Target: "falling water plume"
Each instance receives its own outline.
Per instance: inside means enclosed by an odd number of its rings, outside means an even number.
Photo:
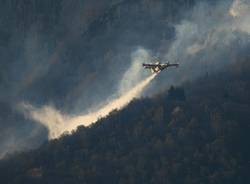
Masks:
[[[48,106],[44,106],[41,108],[36,108],[31,105],[23,103],[22,106],[27,117],[32,119],[44,125],[48,128],[49,132],[49,138],[52,139],[57,138],[65,132],[70,132],[76,128],[81,125],[88,126],[91,124],[96,122],[99,118],[107,116],[111,112],[116,109],[120,110],[135,98],[140,96],[141,93],[150,82],[154,79],[157,74],[153,74],[144,80],[139,83],[134,87],[127,92],[123,94],[119,97],[111,101],[107,104],[98,110],[98,111],[87,114],[79,115],[73,115],[75,116],[64,114],[52,107]]]

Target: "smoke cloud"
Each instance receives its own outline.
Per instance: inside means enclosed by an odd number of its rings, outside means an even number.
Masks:
[[[247,15],[249,13],[250,9],[250,5],[248,1],[246,0],[235,0],[232,5],[230,9],[229,14],[234,17],[238,17],[243,15]]]
[[[235,0],[231,7],[229,11],[229,13],[233,18],[234,16],[234,25],[233,30],[237,30],[250,34],[250,27],[249,23],[250,19],[250,2],[246,0]]]
[[[250,11],[246,11],[249,9],[249,4],[245,1],[236,0],[231,4],[227,1],[223,1],[219,2],[216,6],[205,3],[201,3],[195,7],[191,14],[189,19],[183,21],[179,24],[175,26],[176,32],[176,40],[172,44],[168,52],[167,53],[166,58],[170,58],[173,60],[175,60],[186,57],[186,58],[191,55],[195,55],[206,49],[206,53],[215,53],[219,51],[214,50],[214,52],[211,50],[218,46],[219,48],[228,46],[242,35],[237,35],[237,32],[250,33],[249,20]]]
[[[159,88],[165,89],[171,85],[177,85],[183,82],[190,81],[205,74],[211,74],[231,63],[236,61],[236,57],[244,55],[244,50],[249,47],[250,41],[250,13],[249,8],[250,2],[242,0],[243,1],[237,0],[233,1],[229,0],[225,0],[214,3],[200,2],[191,11],[187,11],[183,19],[179,23],[174,26],[175,30],[175,37],[169,46],[162,45],[161,48],[168,48],[158,54],[163,58],[171,62],[176,62],[180,63],[180,68],[174,71],[162,72],[161,77],[159,79]]]
[[[130,67],[125,73],[122,78],[118,88],[119,88],[118,93],[119,95],[123,94],[128,91],[131,87],[136,85],[140,81],[144,79],[142,78],[145,78],[147,74],[146,71],[144,74],[142,71],[142,64],[144,63],[151,62],[151,57],[150,52],[146,50],[143,48],[138,48],[131,56],[132,63]]]

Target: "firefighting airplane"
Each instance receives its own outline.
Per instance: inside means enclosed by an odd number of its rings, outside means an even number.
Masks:
[[[177,63],[172,64],[168,62],[166,63],[160,63],[158,60],[157,62],[148,64],[143,63],[142,66],[146,69],[150,69],[152,73],[159,73],[163,70],[169,67],[173,67],[173,66],[177,67],[180,65]]]

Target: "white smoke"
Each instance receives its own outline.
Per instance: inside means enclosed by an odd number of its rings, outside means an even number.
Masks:
[[[181,22],[182,23],[175,26],[176,30],[176,39],[172,44],[165,58],[169,58],[173,60],[176,60],[181,57],[185,59],[190,56],[195,55],[207,49],[215,49],[215,47],[221,48],[229,45],[238,38],[236,33],[243,33],[250,34],[250,2],[245,0],[236,0],[232,3],[229,1],[223,1],[219,2],[215,5],[209,5],[206,3],[201,3],[195,7],[191,13],[190,18]]]
[[[248,14],[250,10],[250,5],[248,0],[235,0],[232,5],[229,11],[229,14],[234,17],[237,17]]]
[[[138,48],[131,56],[131,58],[132,62],[130,67],[125,73],[119,85],[118,95],[119,94],[123,94],[137,84],[138,84],[138,82],[142,80],[146,77],[146,73],[143,73],[142,70],[142,64],[145,63],[150,62],[151,58],[151,56],[148,51],[143,48]]]
[[[148,84],[155,78],[156,74],[150,76],[143,80],[139,80],[143,77],[141,73],[142,69],[141,63],[146,59],[150,57],[144,49],[140,49],[131,57],[133,58],[131,66],[125,74],[121,82],[118,92],[120,96],[114,99],[94,112],[91,112],[87,114],[71,115],[63,113],[56,109],[52,106],[46,105],[40,108],[33,107],[32,105],[23,102],[20,106],[26,117],[34,120],[42,124],[48,128],[49,132],[49,139],[57,138],[65,132],[70,132],[74,130],[81,125],[88,126],[96,122],[99,118],[104,117],[114,110],[119,110],[128,104],[132,100],[137,97],[139,97],[141,93]]]
[[[168,49],[164,52],[160,53],[164,59],[172,62],[176,62],[180,63],[180,68],[174,72],[170,71],[162,74],[167,78],[161,86],[165,85],[167,87],[173,84],[179,84],[183,82],[192,80],[204,74],[211,74],[216,71],[219,70],[226,65],[236,61],[234,58],[245,48],[249,47],[250,41],[250,8],[250,1],[243,0],[241,1],[224,0],[213,3],[201,2],[194,6],[192,10],[186,13],[184,19],[179,24],[175,25],[175,37],[169,47],[161,46]],[[232,11],[233,13],[238,16],[232,16]]]
[[[229,11],[229,13],[233,18],[234,16],[234,27],[233,29],[239,30],[246,33],[250,34],[250,23],[249,25],[250,19],[250,1],[246,0],[235,0],[231,7]]]

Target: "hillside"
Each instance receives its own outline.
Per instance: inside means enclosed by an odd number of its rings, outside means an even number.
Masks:
[[[250,159],[249,135],[250,129],[249,118],[250,108],[250,70],[249,59],[242,60],[239,64],[232,64],[219,73],[204,76],[192,83],[186,84],[182,87],[172,87],[166,92],[155,97],[135,100],[123,110],[113,112],[106,118],[101,119],[95,124],[90,127],[80,127],[71,135],[66,134],[59,139],[48,142],[38,149],[30,152],[11,156],[7,159],[0,162],[0,173],[1,183],[103,183],[170,183],[175,184],[179,183],[194,184],[222,184],[249,183]]]
[[[48,132],[37,122],[25,120],[16,109],[19,103],[28,102],[35,106],[40,106],[48,104],[52,104],[60,110],[70,113],[81,113],[97,106],[116,92],[124,73],[129,67],[131,63],[131,56],[138,46],[157,51],[163,40],[168,46],[174,35],[174,24],[180,21],[183,16],[181,13],[192,8],[196,1],[192,0],[161,0],[157,1],[151,0],[104,0],[100,1],[86,0],[0,0],[0,53],[1,57],[0,82],[0,102],[1,106],[0,119],[0,149],[0,158],[4,157],[5,153],[17,150],[25,150],[39,146],[41,142],[46,141]]]

